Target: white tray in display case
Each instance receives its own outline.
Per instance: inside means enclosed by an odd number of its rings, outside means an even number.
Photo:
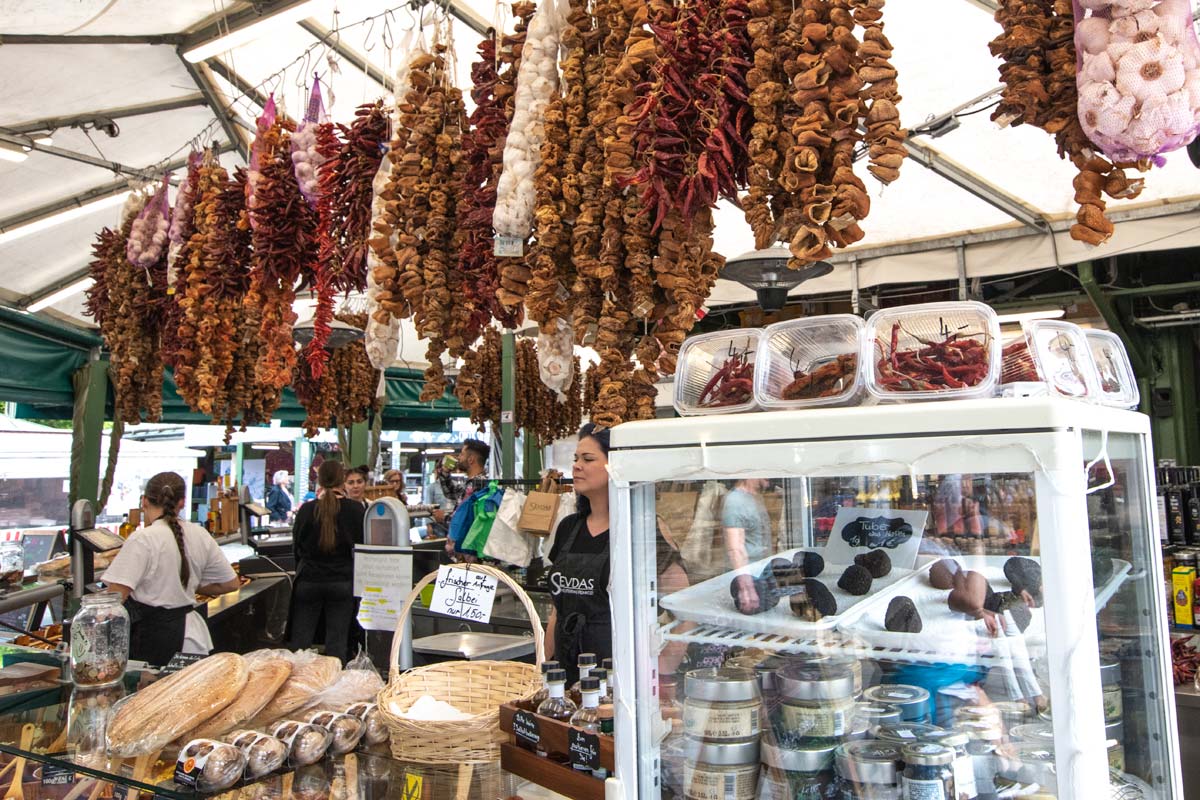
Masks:
[[[730,571],[660,599],[659,605],[680,620],[737,629],[741,631],[790,637],[803,635],[816,631],[831,631],[839,625],[851,622],[864,612],[871,603],[888,599],[898,591],[901,585],[928,566],[912,570],[893,568],[889,575],[873,581],[870,594],[860,597],[852,595],[837,587],[837,582],[847,565],[826,564],[824,570],[817,579],[826,585],[836,600],[838,613],[814,622],[803,620],[792,614],[787,596],[782,597],[776,607],[757,615],[743,614],[737,610],[730,594],[730,585],[736,575],[748,574],[757,577],[773,558],[791,559],[795,553],[809,551],[821,553],[821,548],[797,548],[772,555],[737,571]]]

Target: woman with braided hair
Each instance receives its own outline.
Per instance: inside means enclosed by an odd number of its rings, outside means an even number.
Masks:
[[[163,665],[178,652],[206,654],[212,649],[212,641],[204,619],[194,611],[196,593],[214,596],[238,590],[239,582],[229,562],[209,533],[197,524],[180,519],[179,514],[187,499],[185,482],[178,474],[163,471],[148,481],[141,499],[143,526],[132,534],[102,577],[108,588],[121,594],[131,618],[130,658],[145,661],[152,665]]]

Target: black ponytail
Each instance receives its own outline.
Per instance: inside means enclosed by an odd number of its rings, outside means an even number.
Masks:
[[[186,492],[186,484],[178,474],[171,472],[164,472],[153,476],[147,484],[145,491],[145,498],[148,503],[162,510],[162,518],[171,530],[174,536],[180,556],[180,566],[179,575],[181,581],[186,590],[190,577],[190,565],[188,561],[183,529],[178,516],[178,507]]]

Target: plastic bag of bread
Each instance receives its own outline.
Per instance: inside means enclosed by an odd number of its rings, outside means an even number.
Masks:
[[[327,730],[303,721],[285,720],[274,725],[270,731],[271,735],[282,742],[288,749],[289,763],[293,766],[303,766],[314,763],[324,757],[334,737]]]
[[[313,698],[334,684],[342,672],[341,663],[337,658],[318,655],[310,651],[287,654],[288,659],[292,664],[292,672],[283,686],[255,717],[249,727],[259,727],[267,725],[291,713],[312,703]]]
[[[246,687],[233,702],[194,730],[187,738],[214,738],[229,732],[255,716],[271,701],[292,674],[292,665],[290,661],[282,658],[248,659],[249,673]]]
[[[246,759],[245,777],[249,779],[257,779],[278,769],[282,766],[288,755],[288,747],[278,739],[263,733],[251,730],[238,730],[228,734],[225,738],[228,743],[240,749]]]
[[[336,681],[325,690],[316,695],[307,708],[342,711],[349,704],[373,700],[384,687],[384,682],[378,673],[373,668],[367,669],[352,668],[348,666],[338,677]]]
[[[176,764],[175,779],[177,783],[195,788],[203,793],[220,791],[233,785],[241,779],[246,767],[246,758],[240,748],[222,742],[209,739],[195,739],[180,750]]]
[[[363,737],[366,727],[364,722],[355,717],[334,711],[314,711],[307,716],[306,721],[330,732],[333,738],[329,751],[335,755],[341,755],[352,751]]]
[[[107,726],[106,741],[109,754],[115,757],[127,758],[156,752],[209,719],[234,701],[246,687],[249,671],[245,661],[239,654],[219,653],[203,659],[177,672],[165,677],[114,705]]]
[[[389,732],[376,703],[372,702],[361,702],[350,705],[342,712],[357,718],[364,722],[365,727],[363,742],[368,745],[375,745],[388,741]]]

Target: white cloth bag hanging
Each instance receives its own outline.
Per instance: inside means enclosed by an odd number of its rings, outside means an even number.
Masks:
[[[519,567],[526,567],[530,564],[536,548],[536,538],[521,531],[517,525],[526,499],[525,492],[510,489],[506,491],[500,505],[489,536],[483,550],[482,555]]]

